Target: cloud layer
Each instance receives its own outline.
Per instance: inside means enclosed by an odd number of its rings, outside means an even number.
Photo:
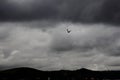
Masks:
[[[114,0],[68,0],[70,1],[66,0],[26,0],[28,1],[20,0],[1,0],[0,3],[0,20],[3,21],[18,21],[35,20],[37,19],[42,20],[50,20],[57,21],[55,20],[62,21],[68,21],[77,22],[94,23],[102,23],[119,24],[120,16],[120,9],[119,11],[120,6],[120,4],[119,6],[120,1],[116,0],[112,1]]]
[[[119,65],[120,65],[119,61],[120,57],[119,50],[120,44],[119,46],[120,39],[120,35],[119,37],[120,32],[120,28],[108,25],[98,24],[90,25],[78,23],[79,24],[65,23],[60,23],[53,25],[56,27],[50,27],[45,30],[43,30],[42,25],[38,25],[40,26],[32,28],[31,25],[31,21],[29,24],[28,22],[24,23],[8,23],[4,22],[6,23],[1,23],[0,32],[0,60],[1,69],[24,66],[36,68],[42,70],[55,70],[66,69],[71,70],[78,69],[82,67],[84,67],[92,69],[103,70],[107,67],[110,69],[120,69]],[[69,29],[73,31],[70,34],[66,32],[66,25],[67,25],[70,24]],[[29,25],[31,27],[28,27],[28,23]],[[96,65],[98,66],[96,68],[95,64]]]
[[[120,12],[120,4],[119,6],[120,1],[116,0],[68,0],[26,0],[28,1],[20,0],[1,0],[0,3],[0,69],[4,69],[23,66],[36,68],[42,70],[55,70],[66,69],[70,70],[79,69],[82,67],[86,67],[87,68],[96,70],[113,69],[120,69],[120,61],[119,63],[120,57],[120,28],[118,24],[119,24]],[[68,33],[67,33],[66,29],[72,30],[70,31],[72,32]]]

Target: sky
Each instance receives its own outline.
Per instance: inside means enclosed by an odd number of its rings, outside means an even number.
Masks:
[[[0,69],[6,69],[20,67],[29,67],[47,71],[56,70],[74,70],[82,68],[87,68],[93,70],[120,70],[120,23],[119,25],[120,17],[120,4],[119,6],[120,1],[116,0],[0,0]],[[72,30],[68,34],[66,29]]]

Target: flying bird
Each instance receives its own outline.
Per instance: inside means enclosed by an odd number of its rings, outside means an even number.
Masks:
[[[67,28],[67,33],[70,33],[71,31],[72,30],[68,30]]]

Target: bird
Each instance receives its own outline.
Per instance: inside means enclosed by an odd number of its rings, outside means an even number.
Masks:
[[[71,31],[72,30],[68,30],[67,28],[67,33],[70,33]]]

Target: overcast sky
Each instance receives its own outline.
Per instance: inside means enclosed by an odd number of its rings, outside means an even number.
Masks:
[[[116,70],[120,69],[120,29],[119,25],[120,17],[120,4],[119,6],[120,1],[116,0],[1,0],[0,3],[0,69],[3,69],[19,67],[29,67],[36,68],[42,70],[59,70],[63,69],[68,70],[74,70],[79,69],[83,67],[94,70]],[[66,28],[72,31],[69,33],[66,32]]]

